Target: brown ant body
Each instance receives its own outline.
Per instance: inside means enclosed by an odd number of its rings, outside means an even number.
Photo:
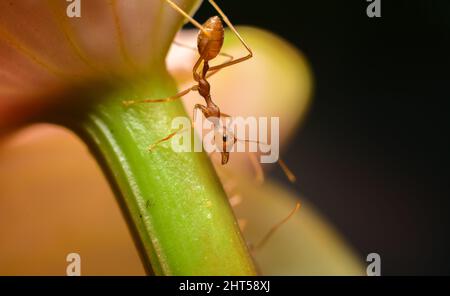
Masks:
[[[210,18],[202,25],[190,16],[176,4],[171,0],[163,0],[166,2],[198,28],[199,32],[197,39],[197,48],[195,48],[175,42],[174,43],[180,46],[192,49],[197,50],[200,56],[195,64],[193,68],[193,78],[196,84],[172,96],[166,98],[158,99],[128,100],[123,102],[126,105],[131,105],[137,103],[156,103],[167,102],[179,99],[185,95],[192,91],[197,91],[205,99],[205,105],[196,104],[194,108],[194,123],[196,111],[200,110],[207,120],[211,121],[216,129],[220,127],[219,120],[223,117],[230,117],[230,115],[221,112],[219,107],[212,100],[210,89],[210,85],[207,79],[222,69],[229,66],[234,65],[249,59],[254,55],[252,51],[214,0],[208,0],[222,18],[218,16],[214,16]],[[224,29],[222,19],[241,42],[248,52],[246,56],[236,59],[232,56],[221,52],[224,41]],[[259,244],[251,248],[254,251],[262,247],[276,231],[280,227],[288,221],[300,208],[300,203],[297,203],[295,207],[288,216],[273,226],[263,238]],[[222,165],[226,164],[229,159],[229,144],[234,144],[238,139],[233,136],[229,138],[227,129],[223,126],[222,141],[223,145],[221,153],[222,155]],[[296,178],[283,161],[279,159],[279,164],[290,181],[295,182]],[[251,157],[252,163],[261,181],[265,179],[260,165],[254,157]],[[215,66],[210,66],[209,62],[214,59],[219,55],[227,57],[228,61]],[[155,143],[150,145],[149,150],[151,150],[160,143],[168,140],[181,131],[179,130],[172,133]],[[201,71],[198,69],[203,65]]]
[[[207,79],[223,68],[242,62],[252,57],[253,54],[251,50],[223,12],[213,0],[208,0],[220,15],[224,21],[237,36],[248,52],[246,56],[236,59],[231,56],[221,52],[224,40],[224,29],[221,18],[217,16],[210,17],[202,26],[178,6],[170,0],[164,0],[177,11],[185,17],[195,26],[200,30],[197,39],[197,49],[200,56],[195,64],[193,68],[193,77],[196,82],[194,86],[180,92],[173,96],[161,99],[147,99],[136,101],[124,101],[124,104],[128,105],[136,103],[147,103],[166,102],[178,99],[192,91],[197,91],[204,99],[206,105],[196,104],[194,108],[194,119],[198,108],[205,117],[213,123],[215,128],[219,127],[219,121],[221,117],[229,117],[229,115],[221,112],[219,107],[212,101],[210,90],[210,85]],[[230,140],[234,143],[238,140],[233,137],[228,137],[226,129],[224,128],[222,139],[223,143],[222,156],[222,164],[227,164],[229,157],[229,153],[227,149]],[[229,60],[221,64],[210,67],[209,62],[219,55],[226,56]],[[167,141],[178,132],[175,132],[158,142]],[[199,73],[199,67],[203,64],[204,65]],[[152,148],[156,145],[151,145]]]
[[[223,113],[217,105],[213,102],[210,91],[211,87],[207,79],[222,69],[245,61],[253,57],[253,52],[218,5],[212,0],[208,0],[221,17],[217,16],[211,17],[202,25],[190,16],[176,4],[171,0],[164,0],[174,9],[190,21],[193,25],[199,29],[197,40],[197,48],[192,47],[175,42],[177,45],[198,51],[199,57],[193,67],[193,78],[196,84],[172,96],[166,98],[158,99],[128,100],[123,102],[126,105],[131,105],[137,103],[158,103],[167,102],[179,99],[185,95],[192,91],[196,91],[205,99],[205,105],[199,104],[195,104],[193,112],[193,121],[195,122],[196,111],[200,110],[206,119],[212,122],[215,129],[219,130],[220,124],[219,120],[223,117],[230,117],[230,115]],[[235,59],[230,55],[221,52],[224,41],[224,29],[222,19],[237,37],[248,52],[245,56]],[[228,162],[230,149],[238,140],[235,136],[230,134],[225,127],[223,127],[222,136],[221,162],[223,166]],[[279,163],[282,169],[290,181],[294,183],[296,178],[283,161],[279,159]],[[229,58],[226,62],[211,67],[208,63],[220,55]],[[260,164],[251,156],[252,163],[258,175],[258,179],[263,180],[264,178]],[[149,146],[150,151],[159,144],[170,139],[182,130],[178,130]],[[203,65],[201,71],[198,70]],[[249,140],[239,140],[249,142]]]

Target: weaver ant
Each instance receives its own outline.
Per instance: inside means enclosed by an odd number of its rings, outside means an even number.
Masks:
[[[128,100],[123,102],[126,106],[138,103],[158,103],[167,102],[179,99],[185,95],[192,91],[197,91],[204,99],[206,105],[196,104],[193,111],[193,121],[195,123],[196,111],[200,110],[206,119],[212,122],[215,129],[221,133],[222,149],[221,148],[222,166],[228,162],[230,149],[238,140],[237,138],[224,127],[220,132],[220,119],[223,117],[232,117],[220,111],[220,108],[212,101],[210,90],[210,85],[207,79],[222,69],[245,61],[253,57],[253,52],[218,5],[212,0],[207,0],[218,13],[222,17],[216,16],[211,17],[202,25],[195,20],[171,0],[163,0],[199,29],[197,40],[197,48],[192,47],[175,42],[176,45],[199,51],[199,57],[193,68],[193,78],[196,82],[196,84],[172,96],[164,98],[158,99]],[[232,56],[221,51],[224,41],[224,29],[222,19],[237,37],[248,52],[245,56],[236,59]],[[291,182],[295,182],[296,178],[283,161],[279,159],[279,163],[285,174]],[[164,138],[149,146],[150,151],[159,144],[163,142],[167,141],[182,130],[177,130]],[[210,66],[209,62],[220,55],[229,59],[225,62],[215,66]],[[258,162],[251,155],[252,164],[259,176],[263,179],[262,171]],[[248,140],[240,140],[241,141],[252,142]],[[203,65],[201,71],[198,69]]]
[[[224,40],[224,28],[220,16],[214,16],[210,18],[202,25],[190,16],[171,0],[164,0],[199,29],[197,41],[197,48],[200,56],[195,64],[193,68],[193,77],[197,84],[170,97],[159,99],[151,99],[124,101],[125,106],[136,103],[148,103],[167,102],[178,99],[192,91],[198,91],[200,95],[204,98],[206,105],[196,104],[193,111],[195,116],[197,110],[201,111],[205,117],[213,123],[214,127],[218,128],[219,124],[218,120],[222,117],[230,117],[228,114],[222,113],[217,105],[212,100],[210,92],[210,85],[207,79],[216,73],[221,69],[244,61],[250,59],[253,55],[252,51],[217,4],[212,0],[208,0],[210,3],[219,14],[223,20],[234,33],[248,51],[248,55],[235,59],[230,55],[221,53]],[[222,160],[222,164],[227,164],[229,157],[228,146],[235,143],[238,139],[228,136],[226,129],[224,129],[222,137],[223,143]],[[219,55],[227,57],[229,60],[221,64],[210,67],[208,63]],[[159,141],[156,145],[164,141],[168,140],[179,131],[177,131]],[[203,63],[203,67],[199,74],[198,69]],[[154,143],[151,148],[155,147]]]
[[[176,4],[171,0],[164,0],[174,9],[188,20],[192,24],[199,29],[197,40],[197,48],[192,47],[176,42],[173,44],[195,50],[198,50],[199,56],[192,70],[194,79],[196,84],[172,96],[158,99],[127,100],[122,103],[127,106],[138,103],[160,103],[173,101],[179,99],[185,95],[192,91],[197,91],[205,99],[205,105],[195,104],[193,112],[193,121],[195,122],[196,111],[200,110],[206,119],[212,122],[215,128],[219,130],[221,117],[232,117],[220,111],[220,108],[212,101],[210,90],[210,85],[207,79],[222,69],[245,61],[253,57],[253,52],[227,17],[214,0],[207,0],[220,15],[211,17],[202,25],[194,19]],[[222,19],[240,41],[248,52],[245,56],[236,59],[232,56],[221,51],[224,41],[224,29]],[[230,135],[226,128],[223,126],[222,137],[222,165],[226,164],[229,159],[229,147],[236,143],[238,140],[234,135]],[[288,216],[278,223],[273,226],[256,247],[251,249],[258,249],[264,245],[278,228],[288,221],[301,206],[298,202],[295,207]],[[295,182],[296,178],[286,165],[283,160],[279,159],[278,161],[283,171],[291,182]],[[159,144],[170,139],[181,131],[179,130],[170,134],[164,138],[149,146],[150,151]],[[229,59],[225,62],[215,66],[210,66],[208,63],[220,55]],[[252,164],[259,175],[263,177],[262,168],[252,155],[251,157]],[[201,71],[198,69],[203,65]],[[249,140],[240,140],[245,141],[249,142]]]

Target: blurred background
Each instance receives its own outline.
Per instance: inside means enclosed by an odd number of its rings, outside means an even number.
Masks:
[[[317,206],[345,236],[363,258],[372,251],[381,254],[383,274],[450,274],[450,242],[448,238],[450,227],[449,131],[450,37],[450,2],[445,0],[401,1],[381,1],[382,18],[368,18],[366,14],[367,1],[361,0],[338,1],[325,0],[321,1],[219,1],[224,11],[232,12],[231,20],[236,24],[254,25],[272,31],[285,38],[301,49],[309,60],[315,77],[315,87],[313,104],[306,120],[285,154],[286,160],[299,177],[298,190]],[[210,6],[204,4],[196,16],[201,22],[214,13]],[[283,176],[274,172],[281,182],[285,182]]]

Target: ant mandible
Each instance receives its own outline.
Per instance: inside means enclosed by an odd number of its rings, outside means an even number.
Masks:
[[[210,85],[207,79],[222,69],[249,59],[253,56],[253,52],[246,43],[221,9],[213,0],[208,0],[209,2],[219,14],[227,25],[237,37],[249,53],[245,56],[235,59],[230,55],[221,52],[224,40],[224,28],[220,16],[214,16],[210,18],[202,25],[190,16],[176,4],[170,0],[163,0],[192,23],[199,31],[197,42],[197,49],[200,56],[195,64],[193,68],[193,77],[197,84],[170,97],[159,99],[131,100],[122,102],[126,105],[138,103],[147,103],[168,102],[178,99],[192,91],[197,91],[204,98],[206,105],[196,104],[194,108],[194,122],[197,109],[201,111],[205,117],[213,123],[216,129],[219,125],[218,121],[222,117],[231,117],[221,112],[219,107],[212,101],[210,90]],[[229,158],[228,145],[231,140],[233,145],[237,140],[235,137],[228,137],[226,129],[224,127],[222,138],[223,143],[222,160],[222,164],[226,164]],[[209,62],[219,55],[226,56],[229,60],[221,64],[209,67]],[[168,140],[178,132],[173,133],[151,146],[151,148],[160,143]],[[203,67],[199,74],[199,68],[203,63]]]

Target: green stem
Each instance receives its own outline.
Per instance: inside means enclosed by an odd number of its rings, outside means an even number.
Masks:
[[[255,275],[255,268],[223,189],[209,160],[205,153],[176,153],[171,148],[170,142],[162,144],[149,153],[148,146],[171,133],[171,118],[187,115],[180,101],[154,104],[139,104],[127,108],[121,103],[124,99],[149,97],[158,98],[176,93],[176,89],[172,81],[164,69],[159,69],[158,75],[142,83],[117,87],[114,91],[95,95],[103,98],[92,103],[87,112],[83,109],[82,116],[66,124],[83,138],[91,149],[109,179],[138,244],[145,267],[158,275]]]

